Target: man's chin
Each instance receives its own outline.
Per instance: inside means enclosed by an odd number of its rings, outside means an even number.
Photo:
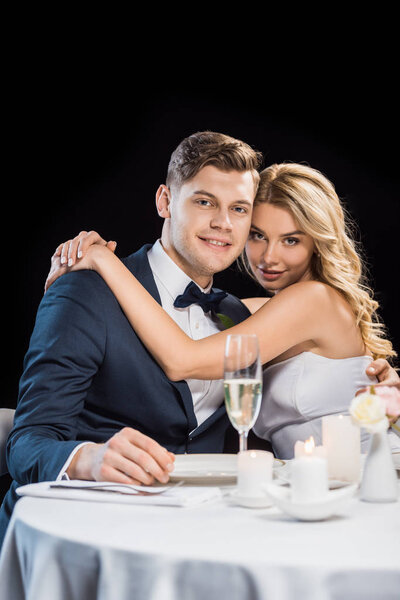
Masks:
[[[233,264],[237,257],[232,257],[231,259],[227,260],[219,260],[209,261],[207,264],[208,270],[209,268],[210,273],[215,274],[219,273],[226,270],[227,269]]]

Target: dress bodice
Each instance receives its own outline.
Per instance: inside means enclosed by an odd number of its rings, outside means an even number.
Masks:
[[[366,369],[372,358],[368,356],[359,356],[341,359],[332,359],[309,352],[303,352],[295,356],[265,368],[263,376],[263,399],[261,409],[254,430],[258,436],[271,442],[276,456],[285,459],[293,458],[294,443],[298,440],[304,441],[312,435],[317,445],[322,443],[321,429],[322,417],[329,414],[348,413],[350,403],[357,390],[377,381],[367,376]],[[362,452],[366,451],[369,436],[362,431]],[[400,450],[400,439],[395,436]]]

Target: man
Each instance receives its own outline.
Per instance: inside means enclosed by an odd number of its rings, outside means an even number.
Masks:
[[[8,466],[14,481],[3,503],[0,514],[0,541],[16,500],[15,490],[19,485],[64,477],[149,484],[155,480],[166,482],[173,467],[173,453],[222,452],[229,422],[223,405],[222,383],[217,381],[169,381],[137,337],[108,287],[95,272],[79,271],[62,276],[48,289],[39,307],[34,330],[25,360],[14,426],[8,441]],[[251,314],[236,297],[218,292],[210,292],[214,274],[227,268],[241,252],[248,236],[252,206],[259,179],[260,155],[243,142],[218,133],[201,132],[184,139],[171,156],[166,184],[159,187],[156,196],[157,211],[164,220],[161,239],[125,259],[125,264],[186,332],[195,339],[215,333],[224,326],[214,313],[222,313],[237,323]],[[187,306],[185,290],[192,280],[196,283],[194,303]],[[213,312],[202,295],[196,300],[200,287],[215,304]]]
[[[3,535],[16,498],[15,490],[19,485],[63,477],[120,481],[149,484],[156,480],[166,482],[173,465],[173,453],[196,452],[222,452],[228,421],[222,401],[221,382],[170,382],[136,336],[105,283],[93,272],[86,271],[67,275],[58,279],[45,294],[39,307],[34,329],[25,359],[14,425],[7,446],[8,466],[13,482],[0,511],[0,540]],[[179,310],[174,307],[175,296],[181,296],[192,279],[206,292],[210,291],[213,274],[228,267],[240,253],[247,238],[253,202],[259,178],[260,155],[243,142],[220,134],[204,132],[189,137],[181,143],[171,157],[166,185],[159,186],[156,198],[158,213],[165,219],[161,240],[128,257],[125,262],[148,290],[194,338],[209,335],[220,330],[224,325],[209,311],[203,312],[198,303]],[[250,313],[237,298],[226,294],[217,309],[237,322],[247,317]]]

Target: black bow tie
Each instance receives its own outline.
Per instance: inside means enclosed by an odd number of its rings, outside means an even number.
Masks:
[[[192,304],[199,304],[205,313],[211,310],[216,312],[220,303],[228,294],[225,292],[217,292],[203,293],[196,284],[192,281],[187,286],[183,294],[178,295],[173,305],[178,308],[184,308]]]

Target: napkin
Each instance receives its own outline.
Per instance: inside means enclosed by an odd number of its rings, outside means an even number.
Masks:
[[[120,486],[114,483],[112,488],[106,487],[113,482],[101,482],[101,489],[90,489],[95,486],[99,486],[99,482],[87,482],[79,480],[40,482],[19,487],[16,491],[19,496],[26,496],[66,499],[84,501],[132,504],[155,505],[191,507],[222,498],[222,491],[217,487],[188,486],[178,487],[169,486],[161,487],[129,486]],[[136,489],[154,491],[166,490],[161,494],[143,495],[133,493]]]

